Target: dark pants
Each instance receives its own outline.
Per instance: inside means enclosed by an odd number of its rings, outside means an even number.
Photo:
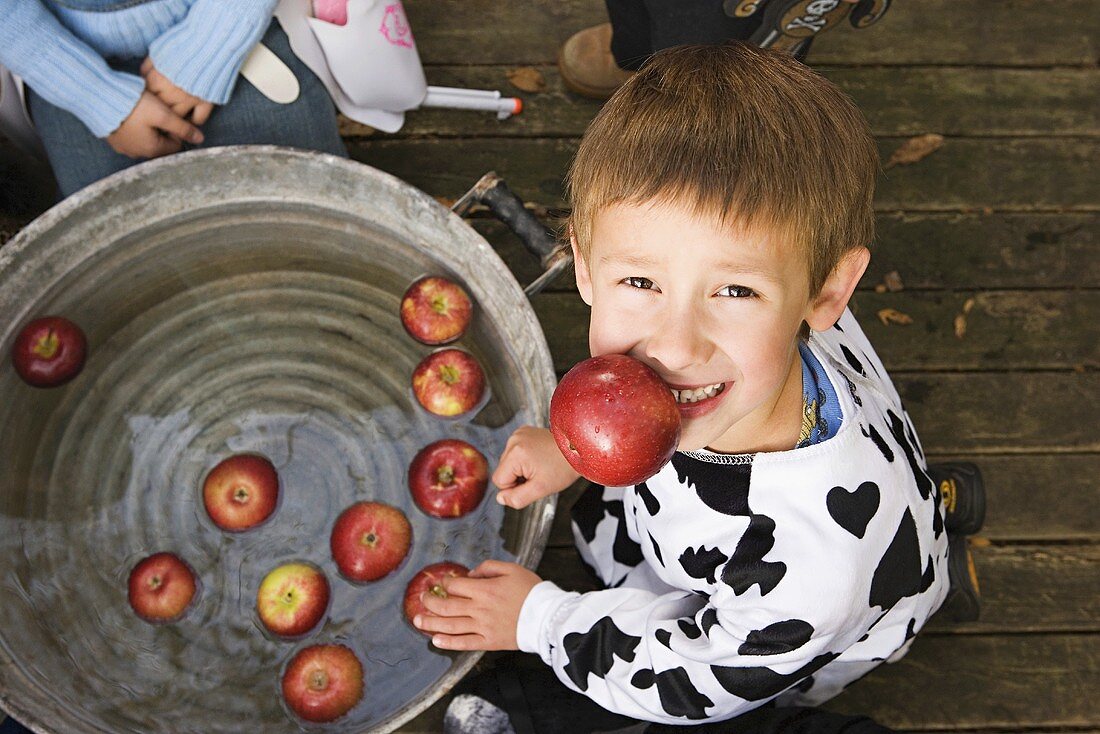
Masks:
[[[270,100],[243,78],[239,78],[227,103],[216,108],[207,122],[201,126],[205,141],[199,146],[184,145],[184,149],[250,144],[271,144],[314,150],[347,157],[347,152],[339,133],[335,107],[327,91],[317,77],[292,52],[286,34],[274,20],[261,41],[293,71],[300,84],[300,95],[293,103],[281,104]],[[30,113],[45,148],[63,197],[109,175],[142,162],[115,152],[105,140],[98,138],[74,115],[49,103],[28,87],[27,100]],[[112,67],[138,74],[142,59],[113,60]]]
[[[515,734],[678,734],[682,732],[717,734],[888,734],[893,731],[863,716],[849,716],[813,708],[764,706],[727,721],[683,726],[642,722],[609,712],[585,696],[563,685],[551,669],[533,656],[518,653],[500,658],[490,670],[467,678],[456,687],[455,693],[475,695],[487,700],[508,713]]]
[[[744,19],[731,17],[724,12],[722,0],[605,0],[613,31],[611,49],[618,65],[624,69],[635,70],[654,52],[677,45],[694,44],[719,44],[732,39],[745,40],[760,26],[762,11]]]

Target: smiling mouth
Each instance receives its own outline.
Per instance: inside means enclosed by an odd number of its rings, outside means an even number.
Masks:
[[[718,383],[698,388],[670,389],[677,404],[687,404],[696,403],[716,396],[724,391],[725,387],[725,383]]]

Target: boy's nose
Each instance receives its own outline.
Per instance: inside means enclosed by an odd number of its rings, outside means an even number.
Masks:
[[[674,317],[665,320],[661,327],[650,336],[645,345],[645,356],[659,363],[670,373],[679,373],[691,367],[706,363],[713,352],[713,344],[699,327],[695,320],[689,317]]]

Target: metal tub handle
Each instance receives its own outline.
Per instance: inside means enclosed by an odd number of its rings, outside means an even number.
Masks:
[[[573,259],[571,249],[567,243],[560,242],[534,215],[525,208],[522,200],[511,191],[503,180],[494,172],[488,172],[450,208],[459,216],[463,216],[476,204],[483,204],[517,235],[529,252],[538,257],[545,272],[525,287],[524,292],[530,298],[541,291],[572,265]]]

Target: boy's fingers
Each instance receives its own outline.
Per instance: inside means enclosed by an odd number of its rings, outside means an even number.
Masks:
[[[493,559],[487,559],[474,569],[482,578],[489,578],[499,576],[504,574],[513,568],[514,564]],[[461,578],[451,579],[458,582]]]
[[[450,594],[445,598],[429,592],[425,592],[421,594],[420,599],[426,609],[436,615],[452,617],[461,616],[467,611],[468,605],[470,600],[459,596],[455,594]]]
[[[212,113],[214,107],[212,103],[204,102],[195,106],[191,118],[194,124],[200,126],[206,122]]]
[[[140,73],[144,76],[148,74],[153,67],[151,57],[146,57],[143,61],[140,68]]]
[[[473,620],[467,617],[443,617],[432,615],[419,614],[414,619],[414,624],[417,628],[428,632],[455,635],[470,634],[475,628]]]
[[[442,634],[435,634],[432,638],[432,644],[436,647],[442,649],[460,651],[479,650],[483,650],[487,649],[484,636],[477,634],[454,635]]]
[[[193,144],[198,144],[202,142],[204,138],[200,130],[195,126],[168,110],[164,110],[169,114],[163,114],[157,126],[170,135]]]

